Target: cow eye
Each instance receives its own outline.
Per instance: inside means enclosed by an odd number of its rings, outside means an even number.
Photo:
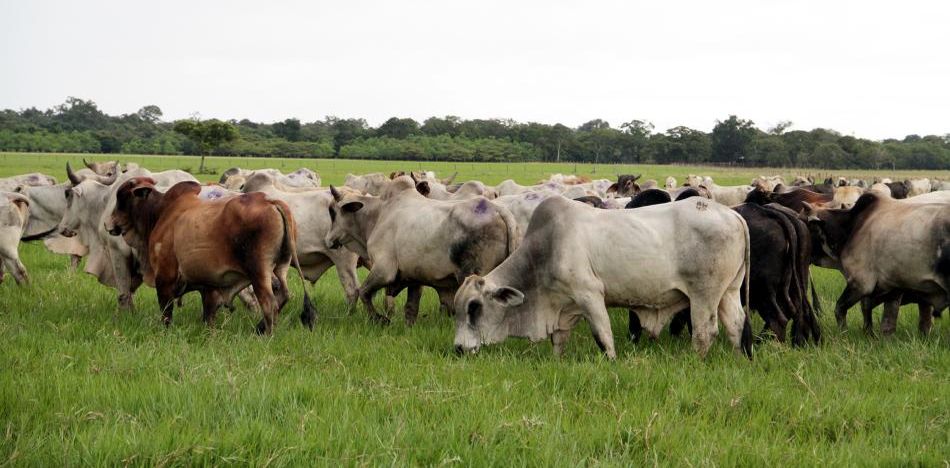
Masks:
[[[335,210],[331,207],[328,208],[329,215],[331,219],[331,222],[334,222],[336,217],[336,213]]]
[[[471,324],[475,324],[480,316],[482,311],[482,304],[478,301],[473,301],[468,304],[467,311],[469,317],[469,321]]]

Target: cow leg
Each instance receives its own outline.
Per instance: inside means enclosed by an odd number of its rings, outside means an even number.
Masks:
[[[376,292],[380,289],[393,282],[396,276],[396,271],[385,267],[384,262],[380,261],[375,263],[373,268],[359,289],[359,295],[367,310],[370,320],[386,326],[390,322],[389,318],[378,313],[372,300]]]
[[[449,318],[454,317],[455,312],[454,309],[454,299],[457,289],[454,288],[450,289],[436,289],[440,300],[440,310],[444,311]]]
[[[726,331],[727,336],[737,352],[741,351],[745,353],[748,358],[752,359],[752,336],[751,327],[746,313],[741,304],[740,295],[739,290],[727,290],[720,302],[718,308],[718,317]]]
[[[680,336],[684,328],[688,328],[688,333],[692,334],[689,311],[689,309],[685,309],[678,312],[674,315],[670,324],[670,332],[672,336]]]
[[[874,336],[873,325],[873,314],[874,304],[870,296],[863,297],[860,302],[862,312],[864,332],[870,336]]]
[[[244,304],[246,308],[253,312],[257,312],[260,311],[260,306],[257,300],[252,286],[243,289],[238,293],[238,297],[243,304]]]
[[[29,276],[25,267],[17,257],[10,258],[5,258],[3,262],[6,268],[10,270],[10,272],[18,285],[26,285],[29,281]]]
[[[78,255],[70,255],[70,263],[69,270],[70,272],[74,272],[78,271],[80,264],[81,259],[82,257]]]
[[[220,293],[216,290],[203,290],[201,292],[203,311],[203,320],[209,328],[214,326],[215,317],[217,309],[219,308],[224,301]]]
[[[2,284],[5,278],[5,269],[2,261],[0,261],[0,284]]]
[[[885,336],[893,335],[896,330],[896,324],[900,307],[902,294],[898,294],[896,297],[892,297],[884,303],[882,319],[881,320],[881,333]]]
[[[157,282],[156,285],[159,306],[162,316],[162,322],[167,327],[171,325],[173,316],[175,293],[175,289],[174,284],[162,283]]]
[[[256,327],[258,334],[263,335],[269,335],[273,333],[273,328],[276,322],[279,309],[272,287],[272,273],[266,268],[262,271],[253,275],[252,285],[258,302],[260,305],[263,317]]]
[[[359,286],[357,276],[357,264],[359,259],[357,255],[345,249],[336,249],[330,251],[327,255],[333,263],[336,268],[338,278],[344,291],[349,310],[352,311],[355,307],[359,294]]]
[[[929,334],[933,324],[933,312],[934,306],[929,303],[918,303],[919,317],[918,327],[920,335],[927,335]]]
[[[396,303],[396,298],[406,287],[406,285],[401,283],[393,283],[395,284],[390,284],[385,287],[384,312],[387,317],[392,317],[395,311]]]
[[[589,322],[594,339],[598,346],[608,359],[616,359],[616,354],[614,343],[613,336],[608,313],[602,297],[596,297],[594,298],[588,298],[579,306],[584,310],[586,318]]]
[[[705,358],[713,341],[718,334],[717,308],[696,302],[691,302],[691,320],[693,328],[692,343],[695,351],[699,354],[700,358]]]
[[[630,339],[634,344],[638,343],[642,333],[643,328],[638,314],[632,309],[628,309],[628,334]]]
[[[555,356],[559,357],[563,354],[564,348],[566,344],[570,337],[572,330],[568,329],[566,330],[562,330],[558,329],[553,332],[551,336],[551,340],[553,349]],[[596,334],[595,337],[596,340]]]
[[[417,318],[422,294],[422,285],[412,285],[407,288],[407,297],[404,309],[405,318],[407,326],[413,326]]]
[[[847,323],[846,319],[848,310],[862,298],[866,295],[858,289],[856,286],[849,282],[837,300],[835,307],[835,315],[838,325],[841,330],[847,330]]]

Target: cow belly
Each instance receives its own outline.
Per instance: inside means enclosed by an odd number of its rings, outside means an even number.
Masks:
[[[185,253],[179,254],[177,258],[179,266],[179,275],[182,281],[191,284],[202,284],[220,287],[228,287],[245,278],[246,274],[240,266],[235,264],[222,255],[217,255],[222,246],[190,249]]]

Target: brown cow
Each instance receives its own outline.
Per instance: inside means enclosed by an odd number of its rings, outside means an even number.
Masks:
[[[121,235],[130,246],[142,253],[144,281],[155,286],[165,325],[171,324],[174,299],[190,291],[198,291],[202,294],[204,320],[212,326],[215,312],[221,305],[230,303],[234,295],[251,284],[264,317],[256,329],[260,334],[271,334],[278,313],[290,297],[286,277],[292,259],[300,272],[296,254],[296,225],[286,204],[282,201],[267,199],[263,193],[252,193],[210,201],[199,200],[200,186],[197,182],[180,182],[163,194],[156,190],[154,179],[137,176],[125,182],[116,193],[117,202],[107,227],[110,235]],[[316,314],[304,285],[304,308],[300,320],[311,329]]]

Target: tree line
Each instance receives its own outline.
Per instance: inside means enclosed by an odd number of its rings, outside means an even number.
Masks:
[[[549,161],[597,163],[644,163],[733,164],[754,166],[877,169],[950,169],[950,135],[908,135],[902,139],[872,140],[843,135],[831,129],[791,130],[789,121],[763,131],[751,121],[732,115],[716,124],[710,133],[680,125],[660,132],[647,120],[632,120],[616,126],[597,118],[574,128],[560,124],[526,123],[502,119],[463,119],[455,116],[431,117],[420,123],[410,118],[394,117],[374,128],[363,119],[331,117],[307,123],[292,117],[276,123],[253,122],[247,119],[226,121],[193,119],[165,122],[160,107],[148,104],[135,113],[112,116],[103,113],[93,101],[70,97],[63,104],[44,110],[34,108],[0,111],[0,151],[216,155],[242,156],[500,162]]]

